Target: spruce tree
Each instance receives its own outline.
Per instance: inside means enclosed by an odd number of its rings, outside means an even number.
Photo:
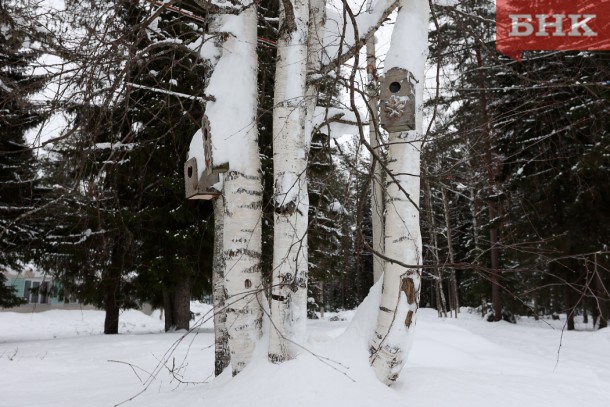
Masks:
[[[0,6],[0,126],[2,134],[0,140],[0,268],[19,271],[24,262],[32,258],[35,244],[40,235],[40,226],[32,216],[37,202],[41,199],[43,194],[39,187],[40,180],[37,171],[37,163],[32,149],[25,137],[26,132],[38,125],[44,120],[45,116],[41,106],[32,101],[31,96],[44,87],[47,78],[43,75],[34,74],[32,65],[39,56],[39,52],[30,46],[39,34],[30,30],[25,23],[24,9],[13,2],[3,2]],[[7,307],[17,305],[22,302],[14,296],[14,292],[10,287],[6,287],[6,277],[0,273],[0,306]]]

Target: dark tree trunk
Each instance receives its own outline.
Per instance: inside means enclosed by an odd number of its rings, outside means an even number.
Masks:
[[[491,270],[490,279],[492,287],[492,306],[494,313],[494,321],[500,321],[502,318],[502,310],[499,279],[498,228],[495,224],[497,222],[496,218],[500,215],[499,209],[495,201],[496,197],[491,197],[487,200],[489,219],[490,222],[494,223],[489,232],[490,236],[490,252]],[[483,75],[483,63],[480,48],[476,47],[476,53],[477,65],[481,73],[480,80],[481,86],[479,94],[480,98],[480,109],[482,120],[482,135],[485,146],[483,158],[488,179],[488,186],[490,189],[496,186],[496,176],[498,173],[498,163],[494,160],[492,152],[491,134],[488,115],[486,86],[485,79]],[[493,189],[494,196],[498,190]]]
[[[179,278],[176,283],[173,308],[174,312],[174,322],[176,329],[180,329],[189,330],[190,326],[189,327],[191,316],[190,310],[191,290],[191,281],[189,275],[185,273],[176,273]]]
[[[165,319],[165,331],[181,329],[188,330],[191,318],[190,311],[191,287],[190,276],[186,273],[175,271],[173,275],[175,279],[174,286],[170,288],[163,288],[164,307]]]
[[[608,292],[604,286],[604,283],[599,273],[597,265],[597,256],[595,262],[594,290],[596,298],[594,298],[594,313],[598,315],[599,321],[598,329],[608,328],[608,320],[610,317],[610,303],[607,292]],[[595,316],[594,318],[594,326],[595,324]]]
[[[567,330],[575,330],[574,316],[576,307],[575,294],[572,288],[569,283],[565,288],[565,295],[567,318]],[[567,273],[568,275],[567,279],[568,283],[572,281],[571,278],[572,271],[568,269]]]
[[[167,288],[164,287],[163,290],[164,315],[165,327],[166,332],[170,331],[174,326],[173,315],[174,315],[173,308],[173,304],[170,293]]]
[[[121,286],[121,278],[124,267],[127,261],[128,246],[130,238],[125,234],[117,239],[112,250],[111,259],[111,264],[102,283],[104,294],[104,307],[105,311],[104,334],[118,334],[119,314],[120,311],[119,298]]]
[[[104,304],[105,311],[104,334],[118,334],[119,313],[120,309],[117,298],[120,288],[120,269],[116,269],[112,268],[108,274],[106,285],[105,301]]]
[[[499,268],[497,245],[498,241],[497,236],[497,230],[495,227],[490,230],[490,242],[491,246],[490,250],[491,260],[491,265],[492,303],[494,314],[494,321],[500,321],[502,318],[502,310],[500,288],[498,266]],[[490,204],[489,210],[490,218],[496,213],[492,210],[493,206]]]

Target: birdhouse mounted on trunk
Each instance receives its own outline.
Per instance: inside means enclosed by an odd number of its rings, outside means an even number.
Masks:
[[[416,81],[413,75],[407,70],[400,68],[391,68],[384,76],[381,83],[380,102],[380,125],[387,131],[391,133],[413,130],[415,130],[415,85]]]
[[[190,159],[185,163],[184,170],[186,199],[199,199],[210,200],[215,198],[220,195],[220,191],[213,186],[220,182],[220,173],[225,170],[213,170],[211,137],[209,123],[205,115],[201,128],[204,151],[205,168],[200,178],[198,175],[198,170],[197,161],[194,157]]]
[[[186,162],[184,168],[185,183],[186,199],[197,199],[210,200],[215,198],[220,195],[220,191],[214,188],[214,185],[220,182],[220,173],[207,174],[204,170],[204,172],[199,179],[198,174],[197,160],[193,157]]]

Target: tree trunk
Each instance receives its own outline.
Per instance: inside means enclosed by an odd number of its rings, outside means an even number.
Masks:
[[[118,334],[119,316],[120,309],[117,297],[120,291],[121,269],[120,267],[114,266],[114,255],[113,257],[113,266],[111,266],[106,279],[105,290],[106,289],[104,307],[105,311],[104,334]]]
[[[455,264],[455,259],[452,240],[452,231],[450,217],[448,196],[446,188],[442,187],[444,213],[446,229],[449,261],[452,265]],[[449,269],[450,273],[449,282],[450,280],[449,288],[451,306],[454,311],[454,314],[457,319],[459,311],[459,300],[455,268],[451,267]]]
[[[500,321],[502,318],[501,314],[502,312],[501,298],[498,269],[499,267],[497,243],[498,245],[498,233],[497,228],[494,227],[490,229],[490,246],[491,268],[491,274],[490,279],[492,287],[492,306],[494,313],[494,321]],[[495,212],[493,205],[489,204],[489,214],[490,220],[495,218]]]
[[[163,294],[164,316],[165,316],[164,323],[165,332],[171,331],[173,326],[174,326],[174,322],[173,317],[174,317],[173,304],[169,290],[164,286],[162,290]]]
[[[379,123],[378,107],[379,103],[378,92],[379,87],[376,67],[377,63],[375,45],[375,37],[373,36],[366,42],[368,86],[369,132],[370,146],[376,153],[378,157],[372,157],[371,163],[373,180],[372,180],[371,203],[373,244],[372,246],[375,251],[380,253],[384,253],[384,238],[383,234],[384,228],[384,179],[382,166],[376,160],[382,157],[381,144],[379,138],[380,136],[377,130]],[[374,282],[378,281],[383,273],[384,261],[381,257],[373,254],[373,270]]]
[[[274,241],[271,310],[271,327],[268,358],[273,362],[281,362],[295,357],[298,351],[296,344],[303,343],[307,310],[307,283],[308,273],[307,236],[309,201],[307,187],[306,169],[310,140],[305,128],[306,108],[304,100],[306,87],[309,4],[308,0],[283,0],[280,4],[280,28],[277,50],[273,121],[274,181]]]
[[[258,60],[256,52],[257,40],[257,17],[256,2],[244,1],[242,10],[237,14],[220,14],[215,16],[213,29],[224,42],[217,48],[221,53],[205,91],[215,99],[206,103],[206,115],[209,121],[212,147],[211,157],[197,157],[205,169],[211,160],[212,170],[226,169],[223,180],[224,218],[222,241],[222,260],[224,264],[224,280],[226,319],[225,326],[227,330],[232,371],[234,375],[240,372],[249,362],[258,340],[262,334],[262,307],[264,301],[261,273],[262,175],[258,144],[257,117],[257,80]],[[203,154],[199,147],[195,154]],[[217,32],[226,29],[230,32]]]
[[[111,255],[111,263],[102,284],[105,293],[104,298],[104,307],[105,311],[104,334],[118,334],[119,316],[120,308],[119,299],[121,284],[121,277],[127,260],[128,248],[130,240],[128,236],[129,232],[121,231],[120,235],[114,243]]]
[[[225,265],[223,255],[223,239],[224,217],[224,199],[220,195],[214,202],[214,225],[215,229],[214,242],[213,274],[212,278],[213,290],[214,323],[215,343],[215,375],[219,376],[230,363],[230,355],[228,341],[228,334],[226,326],[226,291],[224,285],[224,281]]]
[[[226,293],[226,325],[229,337],[229,345],[232,370],[234,375],[240,372],[249,362],[257,342],[262,334],[262,313],[264,297],[261,274],[261,251],[262,185],[260,171],[246,174],[235,171],[230,171],[226,174],[224,183],[225,197],[225,212],[223,238],[223,249],[225,265],[224,281]],[[256,158],[251,156],[252,161],[258,159],[258,149],[256,149]]]
[[[599,320],[598,329],[608,328],[608,321],[610,317],[610,296],[601,276],[598,269],[598,257],[596,253],[594,256],[594,291],[595,295],[594,302],[594,307],[596,307]],[[594,319],[594,326],[595,324],[595,317]]]
[[[566,310],[567,316],[567,330],[569,331],[575,329],[574,316],[576,307],[574,295],[572,287],[570,285],[566,285],[565,288]],[[572,273],[569,270],[568,273]]]
[[[164,287],[163,292],[165,323],[165,332],[181,329],[188,330],[189,328],[191,316],[190,311],[191,287],[191,283],[189,275],[179,270],[173,270],[173,277],[174,285],[169,289]]]
[[[502,308],[500,291],[499,274],[498,235],[498,229],[495,225],[499,212],[496,206],[495,197],[488,197],[487,201],[488,207],[489,222],[493,224],[490,228],[490,250],[491,270],[490,279],[492,287],[492,306],[494,313],[494,321],[499,321],[502,317]],[[481,127],[483,139],[485,145],[484,154],[484,161],[488,178],[488,187],[493,188],[494,194],[498,192],[495,186],[497,169],[493,161],[492,154],[491,138],[487,105],[487,100],[486,83],[482,73],[483,63],[480,48],[476,47],[476,53],[477,65],[480,71],[480,107],[482,120],[483,122]]]
[[[420,171],[420,157],[422,122],[422,110],[425,58],[428,47],[427,41],[429,10],[428,2],[417,2],[402,0],[392,36],[390,48],[385,63],[385,68],[389,70],[394,67],[404,68],[411,72],[417,82],[415,86],[416,102],[416,130],[390,134],[389,139],[387,189],[386,196],[385,255],[415,268],[405,268],[389,261],[385,263],[381,301],[375,333],[370,345],[370,361],[379,380],[388,385],[396,380],[406,361],[417,311],[421,284],[420,266],[422,262],[421,235],[419,221]]]
[[[262,175],[258,144],[258,134],[256,125],[257,103],[257,69],[258,65],[256,52],[257,14],[255,2],[233,17],[241,28],[242,38],[228,36],[223,47],[223,55],[215,70],[229,69],[225,62],[232,62],[231,70],[235,71],[237,85],[231,90],[236,92],[223,94],[225,106],[237,106],[245,115],[234,119],[241,124],[239,138],[235,140],[243,145],[244,156],[232,157],[229,163],[229,168],[224,177],[224,219],[223,236],[224,282],[226,293],[226,323],[231,360],[232,371],[234,375],[240,372],[249,362],[258,340],[262,334],[262,308],[264,300],[261,273],[261,264]],[[235,137],[235,134],[224,134],[226,138]],[[218,120],[224,120],[221,111]],[[232,57],[238,57],[237,61],[232,61]]]
[[[426,206],[426,211],[428,216],[429,232],[432,246],[431,250],[435,264],[435,288],[437,308],[440,317],[447,317],[447,309],[443,286],[443,280],[442,271],[440,267],[439,268],[440,262],[438,251],[438,242],[436,230],[436,224],[432,204],[432,199],[430,184],[428,180],[424,180],[424,198]]]

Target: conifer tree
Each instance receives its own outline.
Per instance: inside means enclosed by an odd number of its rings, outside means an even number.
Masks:
[[[41,90],[46,82],[46,76],[33,73],[33,64],[41,53],[30,45],[41,35],[28,27],[25,5],[11,1],[0,3],[0,123],[1,133],[0,142],[0,268],[19,271],[23,262],[32,258],[35,244],[41,233],[40,225],[32,215],[35,211],[36,206],[43,197],[35,157],[32,149],[25,137],[27,131],[41,123],[45,119],[45,114],[41,106],[32,100],[32,95]],[[20,304],[20,300],[15,297],[12,289],[5,286],[6,280],[4,275],[0,273],[0,305],[6,307]]]

